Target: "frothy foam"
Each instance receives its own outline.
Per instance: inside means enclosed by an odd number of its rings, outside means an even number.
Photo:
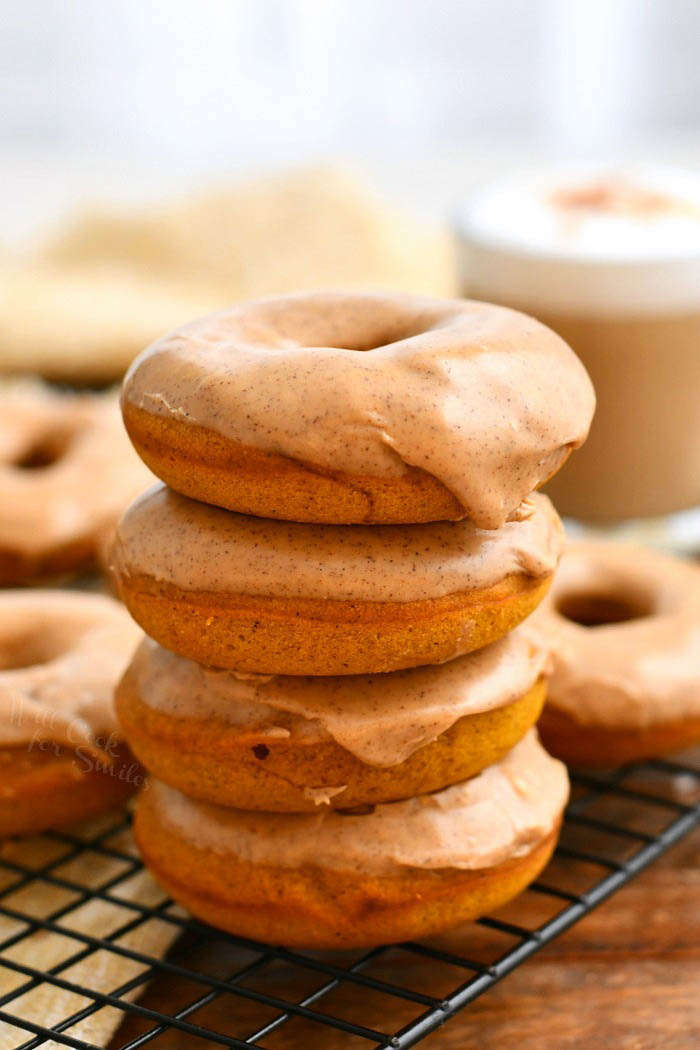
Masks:
[[[467,249],[468,293],[510,305],[583,313],[641,313],[700,309],[700,176],[685,171],[626,169],[611,171],[567,171],[513,179],[491,185],[476,193],[459,218]]]

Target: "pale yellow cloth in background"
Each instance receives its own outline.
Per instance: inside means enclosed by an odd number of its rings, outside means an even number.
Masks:
[[[316,288],[381,289],[449,296],[457,294],[457,268],[453,241],[447,229],[406,214],[385,200],[360,177],[341,168],[328,166],[266,177],[139,211],[93,211],[73,219],[27,262],[4,261],[0,269],[0,372],[35,371],[50,378],[79,382],[105,382],[119,378],[137,352],[168,329],[204,313],[258,296]]]

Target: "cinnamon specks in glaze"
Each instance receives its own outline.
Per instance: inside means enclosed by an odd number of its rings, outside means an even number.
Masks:
[[[390,767],[408,759],[418,749],[438,738],[461,718],[508,705],[531,689],[550,663],[543,647],[535,645],[522,627],[480,650],[441,665],[382,674],[333,677],[308,677],[249,675],[207,668],[163,648],[149,638],[144,640],[131,664],[140,697],[146,705],[178,719],[213,719],[223,724],[255,729],[267,738],[290,737],[290,729],[307,739],[327,734],[366,764]]]
[[[230,851],[235,860],[293,868],[318,865],[319,857],[330,870],[366,872],[390,872],[398,867],[475,870],[492,867],[511,858],[524,855],[556,826],[568,796],[568,781],[564,765],[547,754],[540,744],[535,730],[531,730],[506,756],[477,776],[434,793],[374,807],[358,815],[325,809],[313,814],[247,812],[195,801],[154,779],[151,785],[165,826],[180,832],[194,845],[220,853]]]
[[[434,476],[458,498],[469,518],[481,528],[499,529],[531,491],[544,481],[586,437],[595,404],[589,377],[574,354],[558,336],[531,318],[511,310],[477,302],[388,295],[317,293],[264,300],[196,321],[163,338],[138,358],[125,378],[124,401],[156,414],[191,422],[247,445],[326,469],[357,475],[392,478],[413,465]]]
[[[113,558],[119,576],[145,575],[189,591],[207,591],[234,594],[391,602],[406,602],[491,586],[515,572],[537,577],[551,573],[557,565],[563,540],[562,525],[547,497],[535,493],[527,503],[524,516],[496,530],[481,530],[468,521],[403,526],[313,525],[269,520],[241,515],[192,501],[160,485],[151,489],[132,505],[120,523]]]

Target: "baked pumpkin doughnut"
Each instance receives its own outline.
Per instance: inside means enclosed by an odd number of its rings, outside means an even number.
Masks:
[[[506,756],[474,778],[432,794],[347,812],[325,809],[313,814],[276,814],[229,809],[194,800],[154,779],[140,797],[135,822],[135,836],[144,859],[163,888],[197,917],[236,934],[267,942],[310,948],[354,948],[415,939],[432,935],[497,908],[521,891],[543,868],[553,850],[569,787],[564,766],[545,753],[532,729]]]
[[[133,498],[154,479],[130,447],[121,422],[116,395],[66,395],[30,380],[0,382],[0,585],[21,584],[82,569],[94,563],[105,535],[111,534],[121,513]]]
[[[113,705],[113,690],[141,635],[122,607],[111,598],[77,592],[25,590],[0,593],[0,836],[35,832],[81,820],[122,804],[142,783],[142,773],[119,732]]]
[[[540,723],[543,740],[548,749],[571,764],[609,766],[668,753],[700,742],[700,566],[648,549],[589,541],[573,544],[565,554],[549,595],[533,619],[532,627],[552,650],[553,668],[547,704]]]
[[[257,301],[193,322],[157,341],[134,362],[125,379],[122,397],[123,419],[136,448],[153,472],[181,493],[204,502],[263,517],[321,523],[411,523],[468,518],[481,528],[500,528],[529,493],[547,480],[586,437],[594,407],[593,389],[581,362],[558,336],[529,316],[485,303],[384,294],[312,293]]]
[[[124,735],[140,761],[153,775],[192,797],[236,808],[283,812],[312,811],[321,804],[344,808],[389,801],[436,790],[474,775],[501,758],[537,720],[544,701],[547,656],[518,629],[488,647],[443,665],[381,675],[322,678],[252,676],[208,669],[144,639],[117,690],[117,710]]]
[[[147,634],[169,649],[205,665],[262,674],[309,675],[365,674],[443,662],[495,641],[527,616],[543,597],[558,559],[562,537],[561,523],[547,498],[538,494],[521,507],[520,516],[496,531],[479,530],[469,522],[424,524],[419,526],[336,526],[289,523],[244,516],[190,500],[160,485],[138,498],[121,520],[111,558],[119,593],[132,614]]]

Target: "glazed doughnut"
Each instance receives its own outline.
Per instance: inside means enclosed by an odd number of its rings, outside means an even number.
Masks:
[[[350,948],[405,941],[432,935],[503,905],[538,875],[552,852],[569,788],[564,765],[546,754],[532,729],[503,759],[474,778],[432,794],[345,813],[325,808],[314,814],[274,814],[231,809],[193,800],[157,780],[139,798],[135,826],[136,839],[145,861],[167,892],[199,918],[239,935],[267,942],[310,948]]]
[[[547,654],[517,630],[492,645],[446,664],[377,676],[326,678],[252,676],[208,669],[164,649],[145,638],[117,690],[117,710],[124,735],[140,761],[154,776],[192,797],[234,808],[294,812],[312,811],[321,804],[344,808],[390,801],[436,790],[474,775],[501,758],[537,720],[544,701]]]
[[[0,585],[20,584],[81,569],[93,563],[105,535],[111,534],[121,513],[130,501],[154,479],[130,447],[119,416],[118,403],[115,395],[73,395],[58,393],[32,380],[0,383]]]
[[[700,567],[649,549],[589,541],[574,544],[566,552],[549,595],[533,619],[532,627],[552,651],[553,669],[546,707],[540,723],[543,740],[549,750],[573,765],[612,765],[660,755],[700,742]]]
[[[395,295],[314,293],[261,300],[190,323],[155,343],[134,362],[125,379],[122,397],[123,418],[136,449],[155,474],[179,492],[204,502],[268,518],[323,523],[411,523],[468,518],[481,528],[499,529],[529,494],[551,476],[586,437],[594,407],[593,389],[582,365],[561,338],[530,317],[490,304]]]
[[[122,517],[111,557],[120,596],[145,632],[168,649],[207,666],[267,674],[302,675],[366,674],[444,662],[496,640],[525,618],[543,597],[558,559],[562,538],[561,524],[547,497],[537,494],[522,505],[519,518],[494,531],[479,530],[469,522],[424,524],[419,526],[331,526],[281,522],[240,515],[191,500],[159,485],[137,500]]]
[[[111,598],[77,592],[25,590],[0,593],[0,835],[5,836],[40,831],[81,820],[122,804],[142,783],[142,773],[119,733],[113,705],[113,689],[137,645],[140,633],[121,606]]]

